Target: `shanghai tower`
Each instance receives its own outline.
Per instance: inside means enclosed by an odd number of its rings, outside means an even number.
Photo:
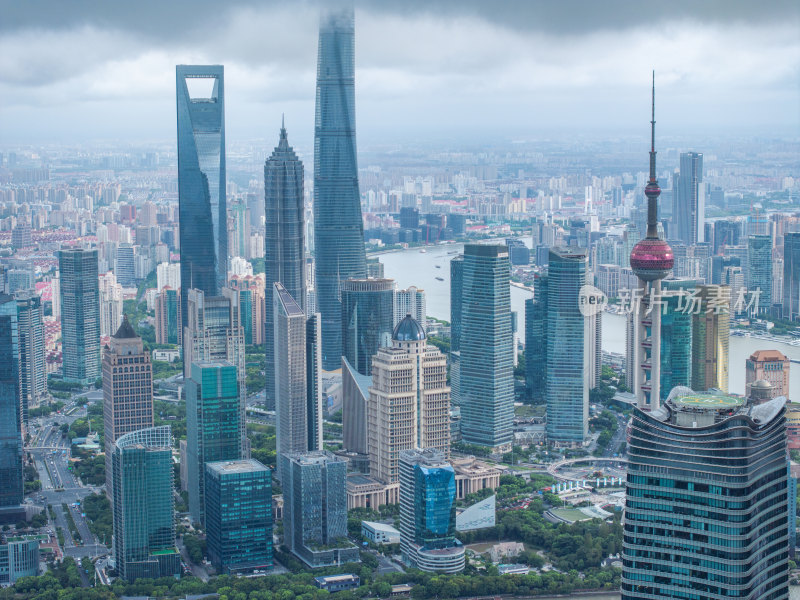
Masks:
[[[265,304],[265,344],[266,364],[265,368],[266,384],[265,388],[267,409],[274,410],[276,397],[275,382],[274,317],[273,285],[280,282],[298,306],[305,312],[306,300],[304,241],[304,166],[288,142],[286,129],[282,124],[278,146],[264,165],[265,201],[265,270],[267,285],[267,296]]]
[[[179,206],[180,251],[181,257],[181,301],[183,324],[187,324],[188,294],[190,289],[199,289],[207,296],[218,296],[225,285],[227,277],[227,228],[223,66],[177,65],[176,70]]]
[[[342,343],[341,336],[341,304],[339,290],[341,281],[351,278],[366,279],[366,264],[356,156],[354,78],[354,11],[351,8],[323,14],[320,25],[318,55],[315,128],[314,169],[314,221],[317,304],[321,317],[323,369],[331,371],[340,368]]]

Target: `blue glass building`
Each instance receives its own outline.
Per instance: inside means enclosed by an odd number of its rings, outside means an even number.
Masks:
[[[665,401],[674,387],[681,386],[689,386],[691,382],[692,350],[692,312],[683,309],[687,303],[686,294],[690,294],[696,284],[695,280],[677,279],[664,279],[662,283],[662,296],[663,303],[661,321],[661,342],[660,401]]]
[[[510,450],[513,439],[513,343],[510,301],[510,266],[507,247],[503,245],[488,245],[466,244],[464,250],[459,396],[462,417],[461,424],[462,437],[465,442],[477,444],[504,451]]]
[[[464,264],[464,258],[462,254],[453,258],[450,262],[450,299],[451,333],[451,351],[455,352],[460,350],[462,319],[463,270]]]
[[[782,316],[786,319],[796,320],[800,319],[800,232],[786,232],[784,235],[784,254]]]
[[[547,425],[546,430],[548,442],[563,445],[581,445],[588,435],[588,404],[589,388],[588,375],[591,368],[587,338],[591,321],[581,313],[579,305],[580,289],[586,284],[587,254],[585,250],[576,248],[557,247],[550,249],[548,261],[546,350],[547,356],[545,386]]]
[[[29,408],[37,407],[45,399],[47,392],[47,373],[45,365],[45,356],[43,320],[43,314],[40,296],[31,290],[16,293],[18,316],[20,359],[20,403],[23,423],[27,424]]]
[[[19,390],[19,339],[16,301],[12,295],[0,294],[0,508],[19,506],[23,500],[23,447]]]
[[[206,463],[205,471],[207,552],[210,560],[219,573],[227,573],[268,568],[273,566],[272,501],[271,470],[254,459],[243,460]]]
[[[284,494],[284,542],[291,552],[312,568],[359,561],[359,550],[347,538],[346,460],[338,457],[327,451],[284,454],[287,466],[281,486]]]
[[[181,571],[181,558],[175,546],[174,479],[172,456],[173,440],[169,426],[160,426],[135,431],[121,436],[114,445],[112,460],[113,470],[113,512],[114,552],[117,570],[122,578],[130,582],[142,578],[154,578],[179,575]]]
[[[545,273],[534,280],[534,298],[525,300],[525,354],[526,386],[529,397],[537,404],[544,404],[546,397],[547,347],[548,279]]]
[[[443,453],[435,449],[418,450],[401,450],[399,458],[400,488],[400,515],[399,528],[401,536],[401,551],[404,563],[424,571],[454,573],[463,570],[465,562],[464,548],[455,536],[456,528],[456,495],[455,472]]]
[[[265,200],[265,272],[268,297],[270,297],[273,283],[280,282],[299,306],[305,311],[307,291],[305,276],[304,166],[288,142],[286,130],[283,126],[280,131],[279,143],[264,166]],[[267,300],[265,308],[265,334],[264,338],[266,357],[266,405],[268,409],[275,409],[275,396],[273,310],[272,302]]]
[[[372,358],[380,348],[390,346],[394,327],[394,281],[390,279],[349,279],[341,282],[342,334],[342,355],[361,375],[370,375]]]
[[[198,361],[191,364],[191,376],[185,383],[186,394],[187,430],[187,473],[190,515],[195,522],[204,522],[204,502],[205,464],[209,462],[232,460],[238,460],[241,456],[239,404],[240,399],[236,366],[226,361]]]
[[[769,314],[772,304],[772,281],[773,277],[772,256],[772,236],[767,234],[756,234],[748,236],[747,247],[747,255],[746,286],[750,293],[760,290],[757,307],[754,306],[753,315]]]
[[[621,592],[622,600],[688,599],[717,600],[737,598],[748,600],[785,600],[788,596],[789,511],[785,399],[775,399],[759,405],[745,404],[743,398],[692,392],[689,388],[675,388],[662,406],[648,413],[635,408],[628,448],[628,463],[623,541],[623,566]]]
[[[223,66],[177,65],[176,70],[179,210],[181,269],[181,295],[182,323],[187,324],[187,294],[190,289],[199,289],[209,296],[218,296],[227,281],[227,228]],[[210,92],[202,91],[202,84],[210,84]]]
[[[58,256],[60,283],[62,349],[62,371],[64,380],[88,385],[101,376],[100,357],[99,283],[98,276],[98,255],[95,249],[70,248],[59,250]]]
[[[327,13],[322,16],[320,24],[318,54],[315,127],[314,168],[314,234],[317,304],[321,316],[323,369],[335,370],[341,367],[342,335],[340,296],[340,282],[349,278],[366,278],[366,261],[358,179],[355,127],[354,40],[354,14],[351,8]]]

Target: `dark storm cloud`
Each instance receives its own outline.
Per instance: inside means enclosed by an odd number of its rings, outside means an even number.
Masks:
[[[405,0],[398,2],[383,0],[357,0],[353,3],[359,10],[408,16],[432,15],[439,16],[471,16],[514,30],[526,30],[568,35],[631,28],[667,20],[691,20],[719,24],[744,23],[755,24],[800,19],[800,4],[795,0],[772,0],[766,3],[749,0],[703,0],[640,1],[628,0],[437,0]],[[139,0],[135,2],[116,2],[105,0],[47,0],[32,2],[5,0],[2,4],[1,32],[28,28],[60,30],[84,26],[91,26],[136,32],[157,39],[164,44],[185,40],[214,28],[232,12],[241,9],[260,10],[274,8],[304,10],[343,3],[336,0],[325,2],[310,0],[301,0],[297,2],[253,0]]]

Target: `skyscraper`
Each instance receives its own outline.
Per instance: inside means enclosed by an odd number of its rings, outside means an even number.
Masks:
[[[395,290],[394,295],[394,316],[393,323],[395,326],[409,314],[422,325],[425,329],[427,325],[426,298],[425,291],[414,286],[410,286],[406,289],[402,290]]]
[[[463,279],[464,256],[460,255],[453,258],[450,262],[450,271],[451,281],[450,294],[451,340],[451,351],[460,351],[460,345],[462,321]]]
[[[227,231],[224,105],[224,71],[221,65],[210,66],[178,65],[176,69],[178,164],[179,210],[181,265],[181,305],[183,313],[182,323],[187,323],[188,295],[190,289],[198,289],[210,296],[219,295],[227,280]]]
[[[786,319],[796,320],[800,319],[800,232],[788,232],[784,234],[784,253],[783,286],[782,316]]]
[[[192,374],[192,363],[200,361],[227,361],[236,367],[240,400],[239,410],[240,440],[242,444],[242,456],[246,455],[247,451],[245,413],[246,391],[245,350],[243,329],[240,322],[240,309],[238,292],[229,288],[222,288],[223,296],[209,297],[199,290],[190,290],[188,297],[189,306],[183,334],[184,362],[184,378],[188,379]]]
[[[676,388],[661,407],[648,412],[634,410],[628,449],[628,468],[623,540],[622,600],[681,598],[771,600],[788,599],[789,503],[787,478],[785,401],[776,399],[760,405],[745,404],[741,398],[692,392],[689,388]]]
[[[17,311],[19,332],[20,378],[20,404],[22,415],[22,422],[27,425],[29,409],[38,406],[47,397],[47,375],[45,364],[43,317],[41,302],[39,295],[32,291],[25,291],[16,293]]]
[[[729,381],[730,296],[729,286],[713,285],[702,285],[697,288],[698,309],[693,312],[692,333],[692,388],[701,391],[717,389],[727,392]]]
[[[638,288],[632,291],[632,323],[629,331],[634,337],[628,344],[633,354],[632,371],[632,383],[638,406],[645,411],[656,408],[661,400],[661,325],[662,309],[658,302],[661,295],[661,280],[667,276],[674,266],[674,256],[669,244],[660,237],[658,230],[658,199],[661,192],[656,175],[654,92],[654,75],[653,77],[650,165],[649,179],[644,191],[648,201],[646,236],[630,252],[630,266],[638,278]],[[702,203],[697,200],[698,189],[702,187],[697,180],[697,169],[693,170],[691,186],[687,187],[683,179],[689,176],[684,169],[684,154],[681,158],[681,185],[678,198],[691,205],[674,212],[682,220],[689,210],[693,220],[699,211],[699,235],[703,236]],[[687,244],[697,243],[698,222],[693,221],[692,230],[693,240]],[[699,180],[702,181],[702,155],[700,155]]]
[[[181,557],[175,546],[174,479],[172,457],[172,436],[169,426],[159,426],[135,431],[124,435],[117,440],[113,447],[113,512],[114,552],[117,570],[122,578],[130,582],[142,578],[154,578],[179,575],[181,571]]]
[[[548,278],[544,273],[534,280],[534,298],[525,300],[525,353],[526,385],[529,396],[537,404],[543,404],[546,398],[547,348]]]
[[[446,357],[436,347],[428,345],[425,330],[408,314],[394,329],[391,347],[379,349],[373,360],[372,386],[369,391],[367,432],[370,461],[370,475],[384,484],[398,483],[399,479],[398,457],[401,451],[422,447],[438,450],[447,459],[450,446],[450,390],[446,382],[447,366]]]
[[[109,498],[113,492],[112,460],[114,444],[122,435],[142,429],[154,427],[153,403],[152,369],[150,353],[144,350],[142,339],[136,334],[125,315],[122,324],[105,347],[102,361],[103,381],[103,411],[106,475],[106,490]]]
[[[307,286],[305,276],[304,171],[303,165],[288,142],[286,131],[282,124],[278,145],[264,165],[265,203],[265,266],[266,284],[271,292],[273,283],[280,282],[302,310],[306,310]],[[266,380],[266,403],[269,408],[275,407],[273,317],[271,295],[269,293],[265,316]]]
[[[17,304],[12,296],[0,294],[0,509],[19,506],[23,500],[23,447],[19,390],[19,340]]]
[[[324,370],[335,370],[341,367],[342,343],[341,307],[339,298],[340,282],[348,278],[366,278],[366,262],[358,180],[355,127],[354,69],[354,11],[350,8],[325,14],[321,17],[319,36],[315,125],[314,170],[314,243],[316,251],[316,278],[317,304],[322,320],[322,353]]]
[[[660,400],[665,401],[672,389],[678,386],[689,386],[691,382],[692,348],[692,315],[682,308],[686,305],[687,294],[692,293],[696,282],[687,280],[673,280],[667,279],[662,282],[664,289],[662,296],[663,303],[661,316],[660,385]]]
[[[757,380],[767,380],[771,385],[770,398],[784,397],[790,399],[789,391],[790,379],[790,359],[778,350],[758,350],[750,355],[746,362],[746,373],[745,377],[746,395],[750,396],[750,388]]]
[[[204,524],[204,501],[205,465],[209,462],[237,460],[241,458],[239,395],[236,366],[224,361],[198,361],[193,363],[191,377],[186,381],[187,447],[189,508],[193,521]]]
[[[680,173],[677,180],[677,193],[675,199],[676,203],[673,213],[673,219],[676,219],[676,237],[689,247],[704,240],[705,185],[703,183],[703,154],[694,152],[688,152],[680,154]]]
[[[751,315],[760,315],[769,314],[772,304],[772,236],[768,234],[754,234],[748,236],[747,244],[747,254],[748,258],[746,276],[747,276],[746,285],[749,294],[758,293],[758,302],[754,304]]]
[[[371,374],[371,361],[379,348],[389,346],[394,325],[394,281],[390,279],[348,279],[341,282],[342,335],[342,355],[360,374],[367,375]]]
[[[319,346],[313,338],[318,338],[316,316],[308,319],[305,312],[282,284],[276,282],[273,286],[274,343],[275,355],[274,373],[276,405],[276,445],[278,477],[283,482],[284,472],[284,456],[291,453],[322,449],[322,415],[321,372],[319,366]]]
[[[460,342],[460,396],[462,436],[465,442],[487,446],[499,451],[510,449],[513,439],[513,346],[510,301],[510,266],[507,247],[503,245],[489,245],[467,244],[464,248],[461,337]]]
[[[85,385],[92,383],[101,376],[100,361],[100,332],[98,262],[97,250],[93,249],[72,248],[59,250],[58,255],[60,282],[62,348],[62,368],[64,380]]]
[[[401,535],[401,552],[404,562],[414,568],[429,572],[457,573],[463,570],[465,565],[465,554],[463,546],[456,538],[456,495],[455,472],[443,453],[433,449],[409,449],[399,453],[400,499],[400,514],[399,527]]]
[[[273,566],[272,499],[271,471],[257,460],[244,460],[207,463],[205,470],[207,548],[210,561],[219,572],[224,573],[269,568]]]
[[[183,331],[181,324],[180,294],[178,290],[167,286],[162,289],[156,298],[155,307],[155,327],[156,343],[161,344],[181,344]]]
[[[345,483],[347,466],[346,460],[338,457],[327,451],[288,454],[285,480],[280,483],[284,493],[284,541],[290,551],[312,568],[359,561],[359,550],[347,538],[347,504]]]
[[[134,249],[131,243],[124,243],[119,245],[117,249],[114,273],[119,284],[125,287],[130,287],[134,285],[135,281],[135,268]]]
[[[580,302],[581,288],[585,285],[588,263],[586,250],[577,248],[555,247],[550,249],[548,262],[546,313],[546,370],[544,375],[547,422],[546,430],[548,442],[560,445],[582,445],[588,434],[589,372],[592,368],[591,333],[591,320],[581,312]]]

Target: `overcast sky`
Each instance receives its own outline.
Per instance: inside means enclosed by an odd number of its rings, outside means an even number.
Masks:
[[[658,128],[661,136],[711,133],[800,135],[800,3],[795,0],[719,0],[654,2],[627,0],[415,0],[393,1],[356,2],[356,99],[358,136],[361,143],[392,142],[458,135],[468,139],[516,138],[579,131],[604,134],[646,132],[649,110],[650,70],[656,70]],[[227,139],[276,138],[282,112],[292,141],[304,147],[312,143],[318,9],[317,2],[145,0],[130,2],[41,0],[34,2],[0,0],[0,144],[52,141],[119,140],[169,140],[175,137],[175,65],[179,63],[224,63]]]

